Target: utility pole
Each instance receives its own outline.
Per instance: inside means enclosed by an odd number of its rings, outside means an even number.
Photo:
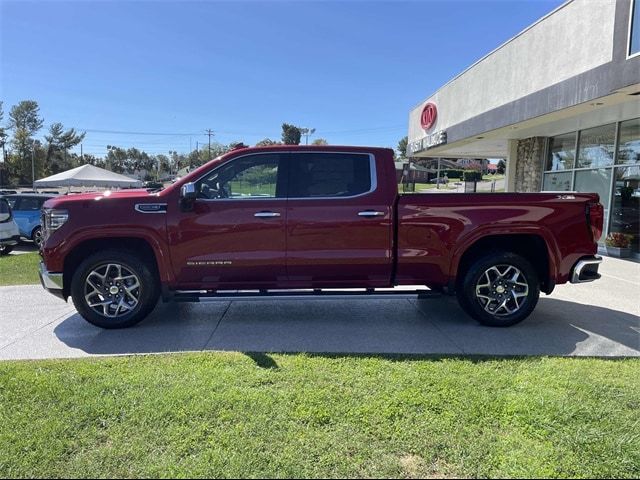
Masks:
[[[206,130],[206,131],[208,135],[208,160],[211,160],[211,136],[214,135],[213,131],[210,129]]]
[[[83,148],[83,144],[82,143],[80,144],[81,148],[81,163],[84,164]]]
[[[32,188],[34,187],[35,181],[35,168],[34,157],[36,140],[35,139],[33,140],[32,151]]]
[[[0,137],[0,144],[2,148],[2,164],[0,167],[0,186],[4,185],[3,180],[3,176],[6,165],[6,157],[5,142],[5,138],[1,136]]]

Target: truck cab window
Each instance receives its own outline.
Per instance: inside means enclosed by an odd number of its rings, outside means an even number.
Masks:
[[[362,194],[371,190],[372,183],[371,174],[371,161],[369,155],[355,154],[329,153],[300,153],[294,155],[291,164],[291,169],[289,191],[289,198],[342,197],[348,197]]]
[[[278,181],[278,174],[280,159],[280,154],[263,154],[242,157],[218,168],[196,183],[198,198],[207,199],[228,199],[275,198],[279,196]]]

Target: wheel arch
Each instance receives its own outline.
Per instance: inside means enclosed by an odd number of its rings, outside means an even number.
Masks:
[[[456,289],[467,270],[475,260],[493,251],[508,251],[519,255],[528,260],[537,271],[540,282],[540,290],[550,295],[555,286],[555,261],[548,242],[542,233],[505,233],[485,235],[471,242],[455,256],[458,261],[452,263],[451,282]]]
[[[40,223],[37,223],[31,228],[30,233],[29,239],[33,240],[34,235],[37,229],[42,229],[42,227]]]
[[[104,250],[111,250],[115,249],[129,252],[142,258],[152,269],[159,281],[161,280],[159,260],[150,242],[143,238],[137,237],[105,237],[85,240],[73,247],[69,254],[64,258],[63,277],[63,294],[66,298],[70,296],[71,286],[71,280],[76,270],[83,260],[94,253]]]

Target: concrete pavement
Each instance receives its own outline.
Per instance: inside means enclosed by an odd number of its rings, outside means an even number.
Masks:
[[[603,280],[588,284],[559,286],[549,298],[543,295],[535,312],[520,325],[504,329],[482,327],[462,313],[454,298],[443,296],[425,300],[388,299],[380,300],[277,300],[221,302],[193,304],[160,304],[146,321],[131,329],[108,331],[93,327],[79,316],[71,303],[67,304],[47,293],[39,286],[0,287],[0,359],[40,359],[183,351],[226,350],[253,352],[308,352],[350,354],[358,353],[448,355],[538,355],[614,357],[621,356],[640,356],[640,264],[606,257],[602,266]]]

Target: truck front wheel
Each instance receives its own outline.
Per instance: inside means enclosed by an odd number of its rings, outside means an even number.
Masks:
[[[154,309],[159,297],[159,284],[155,271],[139,258],[131,253],[117,250],[106,250],[89,256],[76,269],[71,281],[71,295],[76,309],[87,321],[101,328],[112,329],[129,327],[141,321]]]
[[[463,310],[483,325],[503,327],[514,325],[528,317],[535,307],[538,301],[540,292],[538,275],[535,269],[528,260],[519,255],[508,252],[494,252],[476,260],[464,273],[457,289],[457,298]]]

